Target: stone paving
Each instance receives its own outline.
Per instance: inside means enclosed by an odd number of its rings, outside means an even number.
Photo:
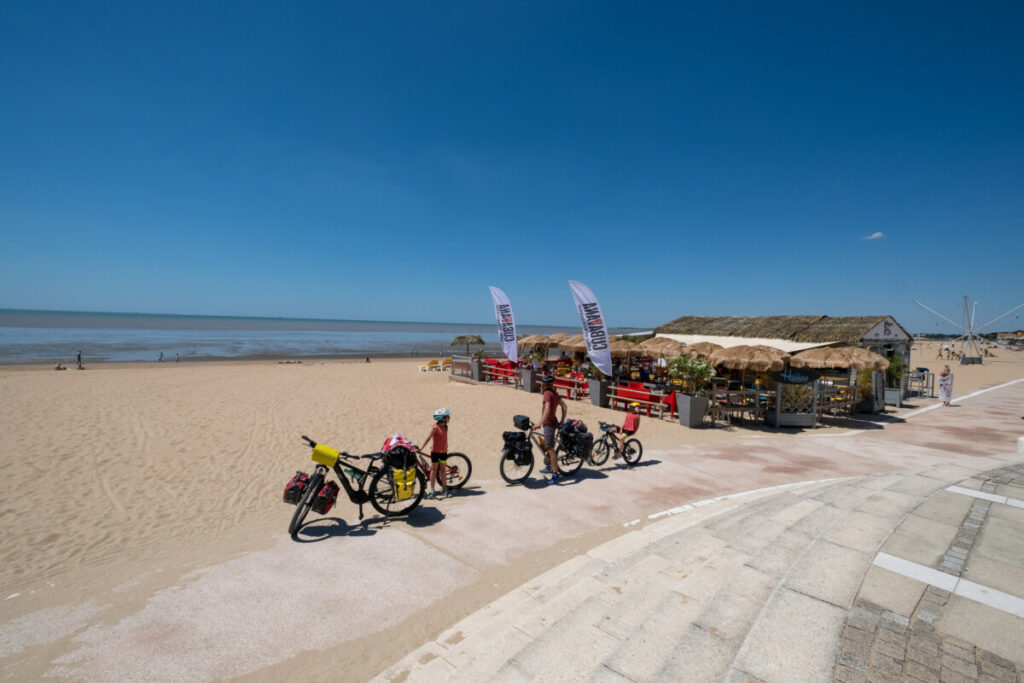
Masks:
[[[999,567],[977,550],[994,523],[992,505],[1022,514],[1018,540],[1024,549],[1024,510],[947,491],[949,485],[1024,500],[1024,454],[986,457],[899,472],[812,483],[704,501],[678,514],[640,524],[635,530],[556,567],[458,623],[378,675],[380,681],[486,680],[751,681],[1024,681],[1024,620],[871,564],[881,551],[932,568],[954,581],[963,576],[979,582],[1004,577],[993,587],[1024,597],[1013,568]],[[1007,552],[1019,552],[1014,540]]]

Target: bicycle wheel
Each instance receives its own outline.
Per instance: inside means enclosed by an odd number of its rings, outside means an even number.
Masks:
[[[472,472],[472,464],[468,457],[461,453],[450,453],[447,457],[447,465],[448,469],[446,479],[447,488],[454,490],[463,487],[469,479]]]
[[[415,474],[412,495],[404,499],[397,499],[391,467],[383,467],[374,476],[371,481],[368,494],[372,505],[380,514],[387,516],[399,516],[409,513],[419,504],[426,488],[426,481],[421,471],[417,468]]]
[[[324,482],[324,477],[319,473],[315,473],[310,479],[302,496],[297,504],[289,525],[288,531],[292,537],[296,536],[311,508],[316,495]]]
[[[638,439],[629,439],[625,441],[623,452],[623,458],[628,466],[632,466],[638,463],[642,457],[643,449],[642,445]]]
[[[532,452],[527,456],[522,459],[523,465],[518,464],[514,458],[506,457],[504,453],[502,454],[499,467],[499,471],[503,479],[509,484],[514,485],[519,484],[526,480],[532,472],[534,465],[534,460]]]
[[[596,443],[591,455],[591,461],[594,466],[601,466],[607,461],[609,454],[609,444],[603,439]]]
[[[583,459],[576,453],[575,449],[569,450],[560,445],[556,451],[556,456],[560,474],[565,475],[574,475],[582,467]]]

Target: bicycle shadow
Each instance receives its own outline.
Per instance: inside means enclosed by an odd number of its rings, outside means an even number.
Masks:
[[[415,528],[423,528],[431,526],[443,520],[445,516],[439,509],[421,504],[408,515],[400,517],[387,517],[380,515],[374,515],[355,523],[348,523],[345,519],[338,517],[324,517],[305,523],[293,538],[294,542],[305,543],[321,542],[332,538],[373,536],[380,530],[393,524],[402,523]]]
[[[662,461],[655,459],[649,459],[647,460],[641,459],[641,461],[631,466],[630,466],[623,462],[616,462],[611,469],[616,470],[628,470],[651,466],[653,465],[660,464]]]
[[[472,487],[465,487],[452,491],[452,498],[471,497],[483,495],[487,494],[482,488],[478,486]]]

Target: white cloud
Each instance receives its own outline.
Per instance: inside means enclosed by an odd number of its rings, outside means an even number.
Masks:
[[[884,233],[878,231],[862,238],[864,240],[873,240],[877,239],[884,238]]]

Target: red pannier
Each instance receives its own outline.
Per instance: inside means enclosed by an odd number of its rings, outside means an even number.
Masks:
[[[295,505],[299,502],[308,484],[309,476],[306,472],[297,471],[296,473],[287,484],[284,491],[283,500],[284,503]]]
[[[337,483],[330,481],[323,486],[315,497],[311,508],[320,515],[327,514],[335,504],[339,490]]]

